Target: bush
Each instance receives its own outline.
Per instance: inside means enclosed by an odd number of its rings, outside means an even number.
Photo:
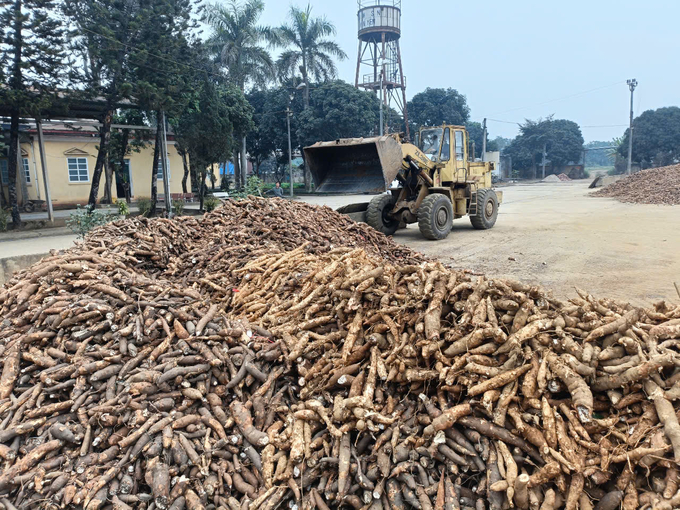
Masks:
[[[115,217],[108,213],[95,209],[90,213],[90,208],[77,205],[76,208],[76,212],[71,214],[68,220],[66,220],[66,225],[82,239],[88,232],[96,227],[103,225],[115,219]]]
[[[128,216],[130,213],[129,207],[126,201],[122,200],[117,202],[118,210],[119,215],[124,216]]]
[[[216,197],[212,196],[209,196],[205,197],[203,202],[204,208],[206,211],[210,212],[220,205],[220,200]]]
[[[148,198],[141,198],[137,200],[137,205],[139,212],[139,214],[143,216],[148,216],[151,210],[151,206],[152,204],[150,199]]]
[[[259,197],[263,196],[262,193],[266,186],[260,178],[256,176],[252,176],[248,178],[245,188],[241,191],[237,192],[232,192],[230,195],[231,198],[240,199],[246,198],[248,195],[259,196]]]
[[[0,231],[6,232],[11,215],[11,214],[10,210],[6,209],[0,209]]]
[[[175,215],[182,215],[184,210],[185,204],[184,200],[180,199],[176,199],[172,201],[172,205],[173,209]]]

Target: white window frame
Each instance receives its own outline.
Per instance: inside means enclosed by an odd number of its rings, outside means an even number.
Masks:
[[[0,159],[0,165],[1,167],[4,163],[4,169],[0,167],[0,182],[4,185],[8,185],[9,181],[8,160],[6,159]]]
[[[75,157],[67,157],[67,164],[68,180],[69,184],[86,184],[90,182],[89,165],[87,157],[73,156]],[[79,177],[83,176],[80,173],[83,169],[79,167],[83,160],[85,163],[85,169],[87,180],[83,180]],[[74,170],[78,172],[77,176],[77,180],[73,179],[72,178],[71,170]],[[70,167],[72,160],[75,160],[76,168],[72,169]]]
[[[30,170],[30,163],[28,158],[23,158],[22,156],[22,168],[24,173],[25,181],[28,187],[32,185]]]
[[[156,174],[157,176],[157,180],[163,181],[162,166],[162,162],[161,157],[159,157]],[[166,158],[168,179],[169,181],[171,176],[171,171],[169,162],[169,158]]]

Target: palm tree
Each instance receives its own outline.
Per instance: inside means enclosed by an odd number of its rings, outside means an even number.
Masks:
[[[275,78],[275,65],[263,43],[274,43],[276,39],[273,30],[269,27],[257,25],[265,4],[260,0],[248,0],[242,4],[235,0],[231,0],[226,6],[214,4],[208,8],[207,20],[214,32],[206,42],[226,72],[227,79],[243,92],[248,84],[263,85]],[[240,182],[236,182],[237,187],[244,184],[247,166],[246,157],[246,139],[243,135],[241,146]],[[235,155],[235,164],[239,156]]]
[[[279,45],[291,48],[283,52],[277,60],[277,67],[281,76],[294,76],[298,68],[302,75],[303,83],[308,85],[304,88],[304,104],[305,108],[309,107],[309,78],[311,77],[318,81],[334,78],[337,74],[337,69],[332,57],[344,60],[347,56],[337,43],[326,38],[336,33],[335,26],[325,18],[311,18],[311,4],[304,10],[291,5],[289,16],[291,23],[282,25],[276,32]]]

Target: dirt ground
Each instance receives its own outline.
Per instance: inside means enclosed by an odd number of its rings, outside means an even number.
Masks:
[[[588,180],[564,183],[541,183],[503,187],[504,199],[495,228],[487,231],[475,231],[467,218],[456,220],[451,234],[445,241],[429,241],[422,238],[416,224],[397,232],[393,239],[454,266],[493,276],[513,278],[552,289],[556,297],[565,298],[575,295],[574,286],[587,290],[593,295],[621,299],[640,305],[647,305],[660,299],[679,300],[673,282],[680,284],[680,207],[624,204],[608,198],[589,197]],[[354,202],[368,201],[371,197],[359,196],[305,197],[308,202],[327,205],[334,208]]]

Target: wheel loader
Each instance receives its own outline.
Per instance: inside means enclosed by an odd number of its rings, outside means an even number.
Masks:
[[[342,193],[380,193],[369,202],[354,204],[337,209],[358,221],[364,221],[377,230],[390,236],[401,226],[417,223],[422,234],[426,239],[438,240],[446,238],[451,230],[453,220],[468,215],[475,229],[489,229],[495,224],[503,193],[492,190],[491,174],[494,163],[469,161],[468,152],[468,133],[463,126],[446,125],[422,128],[416,136],[416,144],[405,143],[398,133],[379,137],[344,139],[316,143],[304,149],[305,160],[317,186],[317,192]]]

